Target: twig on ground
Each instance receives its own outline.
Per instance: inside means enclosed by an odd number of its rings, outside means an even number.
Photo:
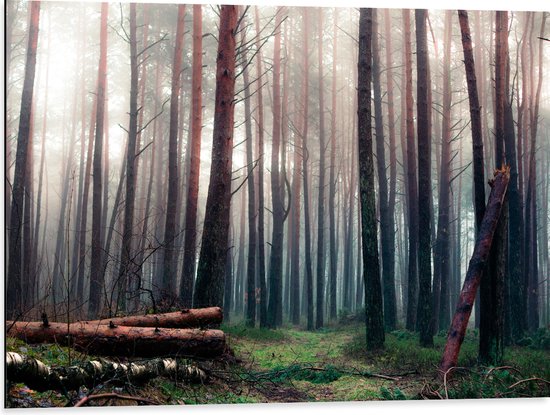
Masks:
[[[75,407],[79,407],[83,406],[87,403],[92,400],[99,399],[103,399],[105,398],[110,399],[115,398],[125,400],[129,400],[133,401],[142,402],[151,405],[158,405],[158,403],[148,399],[139,397],[132,396],[122,395],[115,393],[102,393],[104,394],[89,395],[84,397],[73,406]]]

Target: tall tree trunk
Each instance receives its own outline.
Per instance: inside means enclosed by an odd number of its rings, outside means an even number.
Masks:
[[[397,321],[397,309],[395,287],[395,226],[396,189],[397,185],[397,165],[395,135],[395,120],[393,87],[393,69],[391,29],[391,19],[389,9],[385,9],[386,67],[387,100],[388,112],[388,127],[390,168],[389,191],[388,197],[387,248],[388,261],[382,266],[388,271],[388,284],[386,297],[394,301],[394,307],[388,306],[390,312],[394,313],[394,328]],[[391,319],[385,316],[387,326]]]
[[[135,272],[133,242],[135,203],[136,192],[135,188],[136,184],[135,168],[136,154],[137,149],[136,145],[138,126],[138,72],[137,49],[137,28],[136,7],[136,3],[130,3],[130,32],[129,36],[130,50],[130,103],[128,136],[126,154],[126,183],[124,217],[121,248],[120,255],[120,262],[116,284],[117,294],[117,310],[126,311],[127,294],[129,277]]]
[[[382,297],[380,278],[380,267],[378,253],[375,194],[371,122],[371,93],[372,63],[373,9],[361,8],[359,24],[358,86],[358,129],[360,193],[361,213],[361,233],[363,264],[363,275],[365,295],[366,330],[366,343],[369,350],[382,348],[384,343],[384,329]]]
[[[528,292],[527,297],[527,321],[529,331],[535,331],[539,326],[539,297],[538,293],[539,289],[538,264],[538,241],[537,234],[538,230],[537,189],[537,154],[536,156],[540,100],[543,77],[543,42],[539,42],[538,71],[538,81],[535,96],[531,98],[533,99],[530,123],[530,129],[531,133],[530,140],[529,169],[526,204],[526,216],[530,218],[530,226],[526,226],[526,238],[525,242],[529,245],[529,250],[526,251],[528,264],[527,288]],[[544,33],[547,14],[543,13],[539,38],[540,39],[544,37]],[[530,64],[534,66],[533,59]],[[534,76],[532,76],[532,82],[534,82]]]
[[[213,305],[221,305],[223,301],[223,293],[230,215],[232,162],[234,107],[235,81],[235,55],[237,15],[237,6],[221,5],[218,51],[217,58],[215,112],[213,138],[211,171],[205,215],[203,235],[197,274],[196,287],[194,294],[194,306],[203,307]]]
[[[324,240],[325,222],[325,156],[326,151],[324,119],[324,93],[323,70],[323,23],[322,8],[319,8],[318,31],[318,63],[319,73],[318,77],[319,97],[319,182],[317,228],[317,281],[316,304],[316,322],[315,326],[317,329],[323,327],[324,323],[324,310],[325,270],[325,244]]]
[[[331,134],[330,141],[331,145],[330,158],[329,187],[329,203],[328,207],[329,211],[329,248],[330,270],[329,274],[330,290],[330,319],[335,320],[337,316],[337,271],[338,265],[337,248],[336,221],[336,216],[337,210],[335,205],[336,187],[336,116],[337,107],[336,105],[337,87],[337,68],[336,64],[338,56],[337,53],[337,27],[338,9],[334,7],[333,14],[333,30],[332,61],[332,85],[331,96],[332,100],[331,107]]]
[[[179,106],[178,98],[180,93],[182,64],[185,8],[185,5],[178,5],[178,16],[176,32],[176,42],[173,59],[170,108],[169,146],[168,155],[168,187],[166,209],[166,217],[164,235],[164,251],[161,292],[161,297],[164,307],[169,307],[176,297],[177,252],[175,248],[175,240],[178,234],[177,207],[179,185],[178,170],[178,128]]]
[[[272,237],[270,263],[269,278],[269,297],[267,323],[268,327],[273,328],[278,327],[282,322],[282,264],[284,224],[284,215],[283,198],[280,167],[281,115],[280,79],[281,39],[280,27],[282,16],[282,8],[278,8],[276,14],[275,21],[275,25],[278,29],[274,38],[273,77],[273,121],[272,140],[271,163],[271,179],[273,218]]]
[[[255,188],[256,184],[254,174],[255,166],[253,148],[252,119],[250,86],[250,82],[247,61],[248,63],[246,48],[243,52],[243,62],[245,62],[243,69],[245,120],[246,150],[247,176],[248,175],[247,183],[248,199],[248,249],[246,279],[246,290],[245,294],[246,302],[246,325],[254,328],[256,320],[256,278],[257,224],[256,195]],[[246,44],[246,36],[245,31],[241,31],[241,43]]]
[[[264,167],[265,163],[264,156],[264,128],[262,78],[263,78],[261,44],[260,20],[258,7],[255,7],[256,46],[258,51],[256,55],[257,83],[259,85],[257,92],[258,105],[257,107],[258,113],[258,151],[258,229],[258,276],[260,293],[260,327],[267,327],[267,298],[265,252],[265,242],[264,231],[265,227],[264,188]]]
[[[33,100],[34,84],[39,26],[40,8],[40,1],[34,1],[29,4],[30,10],[30,21],[24,80],[21,102],[14,175],[12,186],[12,196],[10,210],[8,264],[6,299],[6,315],[10,318],[16,318],[23,312],[22,293],[23,279],[22,270],[22,254],[21,249],[22,237],[24,190],[25,186],[28,158],[28,143],[30,139],[31,123],[31,113]]]
[[[502,361],[504,344],[504,295],[507,231],[507,199],[505,199],[505,211],[499,220],[492,249],[487,271],[487,278],[482,279],[480,287],[480,328],[479,361],[483,364],[497,365]],[[506,83],[506,69],[508,54],[508,12],[497,11],[495,23],[496,27],[495,40],[495,149],[495,161],[497,170],[505,163],[504,142],[505,129]]]
[[[418,298],[418,266],[417,262],[418,250],[418,187],[416,170],[417,166],[416,160],[413,103],[412,68],[411,33],[410,10],[403,10],[404,30],[405,62],[405,68],[406,88],[405,92],[406,108],[406,131],[407,153],[407,188],[408,198],[409,238],[408,271],[408,298],[406,320],[406,328],[411,331],[416,330]]]
[[[304,70],[303,87],[304,106],[303,111],[303,119],[304,121],[302,133],[302,167],[304,207],[304,229],[305,243],[304,247],[305,255],[305,285],[306,297],[307,319],[307,329],[312,331],[314,327],[313,300],[313,275],[311,253],[311,230],[310,207],[308,162],[310,156],[308,148],[308,124],[309,104],[308,100],[309,82],[309,62],[308,53],[303,53],[303,66]],[[304,14],[303,41],[304,51],[309,51],[308,41],[309,37],[309,10],[306,8],[302,9]]]
[[[435,333],[446,328],[450,321],[449,297],[450,263],[450,217],[451,203],[450,194],[451,180],[450,176],[451,164],[451,105],[452,101],[450,60],[452,32],[451,11],[447,10],[445,14],[445,24],[443,70],[442,136],[441,149],[441,170],[439,183],[438,216],[437,235],[435,243],[433,298],[434,303],[433,316],[434,320],[432,327]]]
[[[433,335],[431,327],[432,306],[431,281],[431,206],[430,198],[431,194],[431,144],[429,90],[429,68],[426,27],[427,11],[423,9],[416,9],[415,14],[416,34],[417,72],[417,111],[418,159],[418,241],[418,264],[419,286],[417,321],[417,327],[420,334],[420,344],[424,347],[429,347],[433,345]]]
[[[384,321],[386,328],[390,331],[395,329],[396,319],[395,284],[393,272],[393,259],[391,254],[394,249],[392,240],[394,235],[394,230],[390,228],[390,222],[388,200],[388,180],[386,172],[384,127],[382,107],[381,77],[380,50],[378,38],[378,21],[377,10],[373,8],[373,29],[372,48],[373,60],[372,64],[373,82],[374,117],[375,123],[376,149],[376,154],[379,190],[380,234],[381,238],[382,276],[384,312]]]
[[[100,43],[100,56],[98,68],[97,97],[97,104],[93,163],[92,210],[92,236],[90,282],[89,303],[88,314],[89,318],[96,318],[100,310],[102,293],[104,286],[103,261],[103,248],[101,242],[102,187],[103,183],[102,178],[102,169],[104,124],[105,94],[107,70],[107,35],[108,3],[101,3],[101,10]]]
[[[199,3],[193,6],[193,46],[192,101],[191,144],[190,164],[188,182],[188,190],[186,202],[185,225],[185,234],[183,264],[182,276],[180,288],[180,300],[183,307],[190,307],[192,303],[193,285],[195,275],[197,227],[197,215],[200,169],[200,159],[202,124],[202,11],[202,7]]]

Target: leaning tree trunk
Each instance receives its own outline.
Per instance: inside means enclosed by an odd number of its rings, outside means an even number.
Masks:
[[[489,258],[497,227],[505,201],[510,175],[510,169],[506,166],[504,169],[495,171],[495,177],[492,183],[492,188],[485,214],[480,227],[464,283],[448,335],[445,348],[439,368],[440,375],[447,373],[451,368],[456,367],[460,350],[466,331],[478,287]]]
[[[6,299],[6,316],[14,318],[23,312],[22,295],[22,254],[21,249],[22,237],[24,189],[28,158],[28,144],[31,127],[31,111],[33,98],[39,25],[40,9],[40,1],[32,1],[30,5],[30,22],[24,80],[21,102],[14,175],[12,187],[12,195],[10,211],[8,265]]]
[[[211,172],[205,213],[204,226],[194,297],[194,303],[195,307],[218,306],[223,303],[224,282],[230,215],[232,163],[234,108],[235,78],[235,55],[237,15],[237,6],[222,5],[221,9],[216,77],[216,91]]]
[[[373,159],[371,121],[371,93],[372,63],[373,9],[360,8],[359,33],[358,79],[358,129],[360,194],[361,212],[361,234],[363,265],[363,273],[365,296],[366,330],[366,343],[369,350],[380,349],[384,343],[384,327],[378,250]]]
[[[98,68],[97,97],[97,109],[96,114],[94,151],[93,160],[92,213],[92,237],[90,279],[90,284],[88,314],[89,318],[93,318],[97,316],[100,310],[102,293],[104,286],[103,261],[103,248],[101,243],[102,201],[102,170],[103,144],[104,124],[105,94],[107,71],[107,33],[108,3],[102,3],[101,8],[100,47],[100,58]]]

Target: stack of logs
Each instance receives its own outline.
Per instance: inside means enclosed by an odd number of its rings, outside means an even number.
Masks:
[[[154,357],[168,356],[175,357],[210,358],[220,356],[224,352],[226,345],[224,332],[210,327],[219,327],[223,318],[223,311],[218,307],[190,309],[169,313],[122,317],[90,321],[81,321],[73,323],[49,323],[46,317],[40,322],[6,321],[6,335],[20,339],[30,344],[51,343],[72,347],[81,352],[97,356]]]

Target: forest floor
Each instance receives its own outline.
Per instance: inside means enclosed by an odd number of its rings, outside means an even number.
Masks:
[[[291,327],[273,330],[247,328],[243,325],[222,325],[232,352],[217,360],[197,362],[210,376],[206,384],[193,385],[157,377],[145,385],[99,385],[93,391],[82,388],[77,392],[52,391],[39,393],[20,384],[10,385],[6,401],[7,407],[37,407],[72,406],[86,395],[110,392],[142,398],[151,403],[163,405],[238,403],[392,400],[401,399],[445,399],[550,396],[550,334],[548,330],[541,330],[523,342],[523,346],[507,347],[503,365],[495,368],[476,366],[477,346],[477,333],[469,330],[462,348],[457,368],[448,382],[442,382],[435,378],[445,340],[444,332],[435,337],[433,348],[419,348],[417,335],[403,330],[386,333],[385,349],[376,353],[366,351],[364,344],[365,332],[364,325],[356,321],[311,332]],[[75,362],[89,360],[91,356],[85,356],[55,345],[30,346],[13,339],[7,339],[7,350],[35,357],[50,365],[68,365]],[[90,405],[137,405],[137,402],[114,399],[98,399],[89,402]]]

